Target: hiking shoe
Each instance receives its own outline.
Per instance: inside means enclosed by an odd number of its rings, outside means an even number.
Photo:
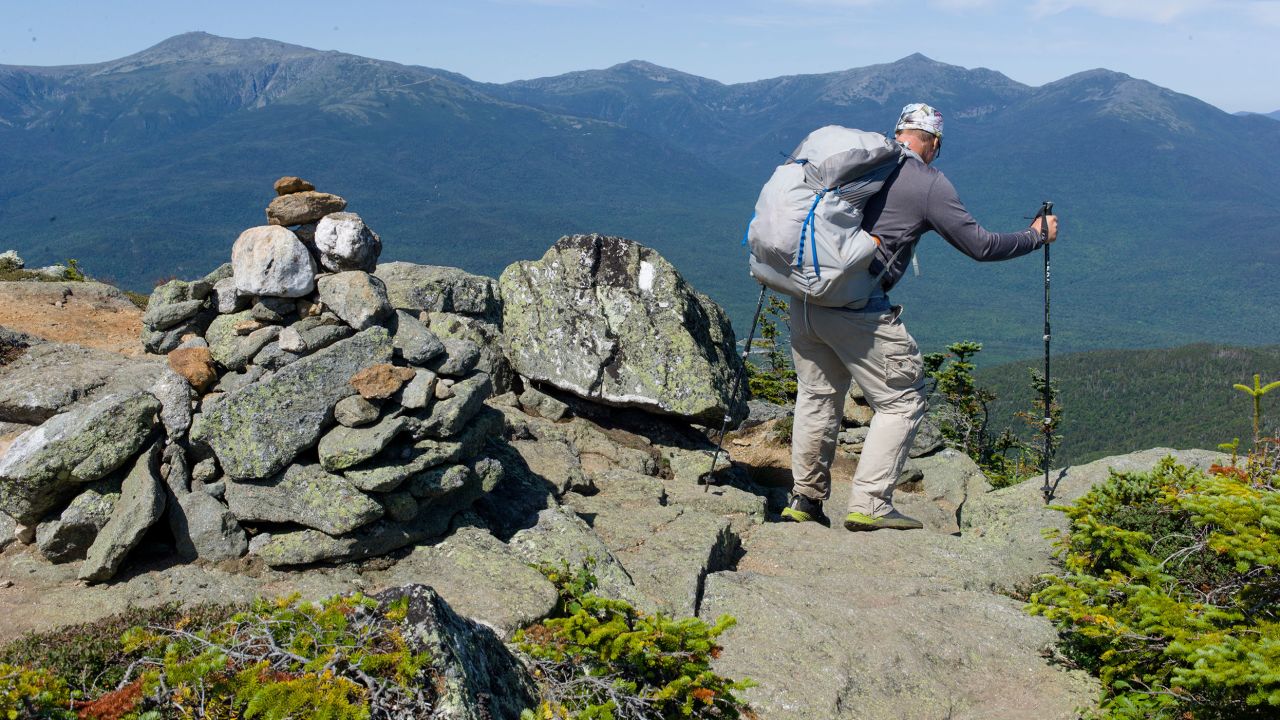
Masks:
[[[830,526],[830,520],[823,511],[822,501],[813,500],[802,495],[794,494],[786,507],[781,511],[781,515],[784,520],[796,522],[817,522],[825,526]]]
[[[910,530],[923,528],[923,524],[919,521],[894,510],[887,514],[874,518],[861,513],[852,512],[847,515],[844,524],[846,529],[850,531],[871,531],[881,529]]]

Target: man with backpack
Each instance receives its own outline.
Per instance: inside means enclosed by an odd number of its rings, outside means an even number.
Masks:
[[[969,257],[981,261],[1007,260],[1041,248],[1040,219],[1029,228],[1015,233],[989,233],[966,211],[950,181],[931,165],[941,150],[943,131],[942,114],[924,103],[905,106],[894,130],[901,156],[860,181],[820,186],[801,231],[799,256],[805,256],[805,229],[816,227],[815,212],[829,192],[862,208],[861,227],[874,242],[874,255],[868,271],[876,281],[866,300],[843,306],[820,305],[807,294],[791,293],[790,317],[793,358],[798,379],[792,446],[793,493],[782,515],[788,521],[829,523],[822,506],[830,496],[830,471],[850,381],[857,381],[875,412],[853,480],[845,526],[850,531],[922,528],[922,523],[893,509],[892,495],[918,427],[927,410],[923,361],[918,347],[900,319],[902,307],[889,304],[888,293],[905,273],[921,235],[932,230]],[[1047,217],[1047,242],[1056,240],[1057,218]],[[810,251],[819,247],[810,229]],[[821,259],[815,255],[814,268],[821,275]],[[868,184],[867,178],[883,180],[883,185]]]

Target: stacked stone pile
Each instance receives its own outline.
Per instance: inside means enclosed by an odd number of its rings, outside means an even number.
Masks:
[[[0,509],[17,521],[51,562],[83,561],[80,576],[93,582],[109,578],[150,527],[164,519],[183,558],[220,561],[252,552],[274,566],[366,557],[445,532],[454,514],[497,484],[502,467],[479,455],[487,439],[498,436],[502,420],[483,401],[510,384],[511,374],[498,346],[500,314],[493,281],[456,271],[394,263],[386,268],[389,284],[375,274],[382,241],[341,199],[297,178],[281,178],[267,212],[268,225],[248,229],[235,241],[229,262],[200,280],[169,282],[153,291],[144,320],[143,344],[166,360],[139,363],[124,374],[97,355],[75,366],[77,373],[98,378],[76,397],[0,397],[0,415],[24,423],[44,423],[20,436],[0,459]],[[19,369],[29,374],[43,371],[38,350]]]
[[[183,559],[218,562],[250,555],[275,568],[363,559],[446,534],[462,522],[505,541],[563,503],[599,520],[599,548],[623,554],[613,559],[619,595],[642,599],[650,607],[694,611],[702,576],[728,562],[742,527],[763,517],[764,499],[751,495],[689,495],[687,509],[600,511],[641,497],[661,506],[669,497],[662,483],[690,489],[711,471],[707,441],[687,424],[745,415],[745,397],[729,395],[739,361],[727,317],[655,252],[627,240],[596,235],[564,237],[540,260],[511,266],[500,282],[451,268],[396,262],[377,265],[383,242],[341,199],[297,178],[281,178],[266,213],[269,224],[247,229],[232,244],[231,261],[201,279],[169,281],[151,293],[142,335],[150,359],[128,361],[66,345],[34,348],[0,375],[22,392],[0,393],[0,422],[17,421],[26,429],[0,457],[0,510],[19,524],[19,536],[53,563],[81,562],[79,577],[93,582],[109,579],[144,538],[168,541]],[[641,409],[639,422],[659,429],[621,443],[602,404]],[[636,537],[666,526],[666,545],[636,546]]]

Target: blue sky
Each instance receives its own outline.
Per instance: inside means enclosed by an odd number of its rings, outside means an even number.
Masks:
[[[1098,66],[1120,71],[1205,100],[1227,111],[1280,109],[1280,0],[917,0],[913,3],[872,0],[707,0],[472,0],[468,2],[359,0],[282,3],[269,0],[204,2],[136,0],[0,0],[0,65],[51,65],[96,62],[125,56],[183,31],[200,30],[232,37],[266,37],[301,45],[453,70],[478,80],[500,82],[606,66],[632,59],[641,59],[729,83],[793,74],[831,71],[891,61],[917,51],[950,64],[995,69],[1022,83],[1038,85]]]

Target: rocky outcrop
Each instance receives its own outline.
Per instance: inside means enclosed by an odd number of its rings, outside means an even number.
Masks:
[[[730,398],[733,374],[741,367],[726,314],[711,301],[688,286],[673,266],[654,251],[622,238],[591,235],[563,237],[538,261],[516,263],[505,270],[500,279],[503,302],[503,329],[512,366],[519,374],[600,403],[641,408],[716,425],[725,414],[745,418],[745,384]]]
[[[0,422],[39,424],[66,410],[78,402],[117,392],[146,389],[159,377],[160,363],[126,358],[116,353],[60,343],[39,343],[30,347],[13,362],[0,367]]]

